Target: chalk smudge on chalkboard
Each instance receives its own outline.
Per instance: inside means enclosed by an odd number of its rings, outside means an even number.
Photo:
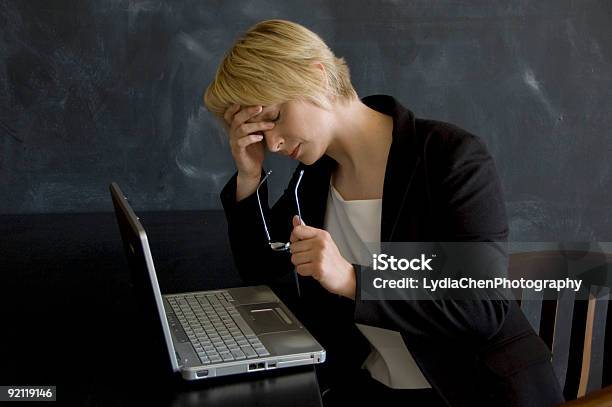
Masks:
[[[585,214],[576,210],[575,204],[561,203],[529,199],[529,200],[507,202],[507,208],[510,233],[509,240],[537,241],[558,240],[559,236],[572,236],[572,239],[585,241],[596,240],[596,232],[585,220]]]
[[[159,11],[161,7],[162,3],[161,1],[153,0],[126,0],[121,3],[121,8],[133,13],[144,12]]]
[[[232,171],[227,169],[229,160],[231,163],[231,155],[228,150],[228,147],[223,145],[215,132],[210,129],[215,127],[208,121],[213,120],[203,109],[200,109],[197,113],[189,116],[187,122],[185,135],[175,157],[175,162],[180,172],[189,178],[200,180],[208,184],[211,190],[219,192],[223,184],[230,176]]]
[[[553,108],[550,102],[543,92],[540,82],[536,78],[532,70],[528,68],[524,71],[523,78],[524,82],[531,88],[541,101],[543,103],[551,117],[557,118],[559,116],[556,112],[556,109]]]
[[[213,59],[213,55],[208,51],[197,41],[191,36],[184,32],[180,32],[177,37],[177,41],[183,45],[187,49],[195,55],[205,61],[209,61]]]

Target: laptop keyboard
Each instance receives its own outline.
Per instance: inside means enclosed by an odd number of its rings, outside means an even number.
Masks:
[[[184,342],[189,340],[194,347],[202,363],[207,364],[256,358],[271,355],[254,333],[232,303],[234,300],[228,292],[218,292],[211,294],[185,295],[170,296],[166,297],[184,331],[184,335],[177,335],[179,341]],[[168,315],[170,325],[176,327],[174,316]]]

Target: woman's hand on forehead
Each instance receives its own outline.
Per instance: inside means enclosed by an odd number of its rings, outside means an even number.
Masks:
[[[245,122],[249,123],[253,123],[267,120],[270,121],[275,117],[273,117],[273,113],[275,110],[275,106],[262,106],[262,111]]]

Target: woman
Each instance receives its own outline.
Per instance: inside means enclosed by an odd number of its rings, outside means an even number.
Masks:
[[[384,404],[472,406],[476,405],[547,406],[563,401],[549,361],[550,352],[530,327],[515,303],[500,295],[483,301],[362,301],[358,287],[364,263],[358,256],[365,242],[505,241],[508,233],[504,204],[493,162],[481,139],[451,124],[416,118],[392,96],[376,95],[359,99],[350,81],[349,71],[343,59],[337,58],[317,35],[297,23],[272,19],[255,25],[237,41],[223,60],[205,95],[205,104],[226,126],[237,171],[221,192],[235,263],[244,280],[255,284],[266,283],[297,270],[301,291],[297,314],[327,350],[329,360],[318,369],[325,404],[380,402]],[[263,173],[264,145],[272,152],[283,154],[300,162],[284,194],[270,210],[267,204],[267,188]],[[290,252],[271,251],[269,233],[272,241],[290,242]],[[294,194],[299,180],[300,220]]]

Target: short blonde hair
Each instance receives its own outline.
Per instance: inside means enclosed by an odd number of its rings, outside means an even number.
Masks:
[[[265,106],[282,103],[292,100],[307,100],[322,108],[328,109],[330,105],[329,96],[334,96],[344,100],[352,100],[358,97],[351,83],[349,69],[344,59],[336,57],[326,44],[318,35],[299,24],[284,20],[266,20],[255,25],[236,41],[219,66],[214,79],[207,88],[204,97],[204,102],[208,110],[221,120],[226,109],[235,102],[243,106],[256,105]],[[322,75],[321,70],[314,65],[317,61],[325,67],[326,79]]]

